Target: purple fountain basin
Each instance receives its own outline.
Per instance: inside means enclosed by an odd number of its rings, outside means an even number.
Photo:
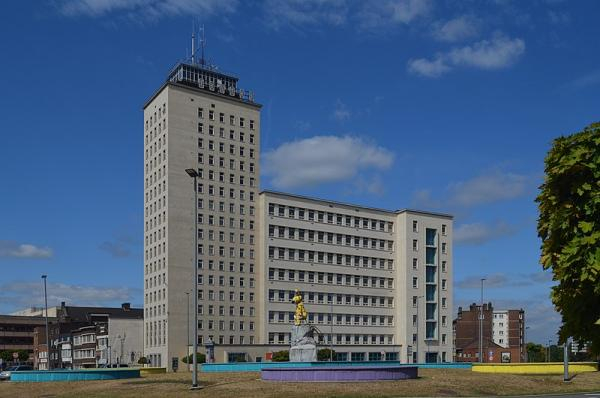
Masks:
[[[354,367],[340,366],[338,367],[315,367],[281,368],[261,369],[261,380],[274,381],[305,382],[338,381],[337,382],[398,380],[413,379],[418,377],[418,367],[414,366],[358,366]]]

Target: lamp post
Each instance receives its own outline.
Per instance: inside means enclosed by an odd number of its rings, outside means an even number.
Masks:
[[[551,341],[553,341],[549,339],[548,341],[547,352],[547,358],[546,362],[550,362],[551,348],[550,349],[551,345]]]
[[[569,356],[568,347],[568,343],[569,339],[568,338],[564,341],[563,350],[563,364],[564,370],[563,379],[564,383],[569,381],[568,368]]]
[[[417,297],[416,306],[416,333],[417,337],[415,349],[416,349],[416,360],[415,364],[419,362],[419,299],[423,298],[425,296],[415,296]]]
[[[333,295],[331,295],[330,308],[330,362],[333,362],[333,324],[334,320],[333,315]]]
[[[198,277],[197,273],[198,255],[198,211],[197,188],[198,171],[194,169],[185,169],[186,172],[194,181],[193,189],[194,187],[194,263],[192,268],[193,272],[194,286],[193,292],[194,298],[194,323],[193,360],[192,384],[191,388],[192,390],[199,389],[197,375],[197,360],[198,326]]]
[[[43,279],[44,285],[45,310],[45,322],[46,336],[47,358],[47,370],[51,370],[51,364],[50,355],[51,357],[50,350],[51,352],[50,345],[48,317],[47,291],[47,275],[42,275],[41,278]]]
[[[483,294],[484,284],[485,278],[481,278],[481,301],[480,305],[479,324],[479,362],[482,363],[483,361]]]
[[[527,331],[527,330],[531,328],[528,326],[526,326],[524,330],[524,336],[523,340],[525,347],[525,362],[529,362],[528,355],[528,348],[526,339]]]
[[[190,327],[189,323],[190,319],[189,315],[190,307],[190,302],[189,298],[190,292],[185,292],[187,299],[187,322],[186,327],[187,333],[186,350],[186,354],[188,358],[188,371],[189,369],[189,361],[190,335]]]

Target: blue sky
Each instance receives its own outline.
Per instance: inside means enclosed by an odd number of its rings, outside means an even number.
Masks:
[[[551,281],[538,264],[539,244],[535,229],[537,214],[534,199],[543,177],[543,160],[553,137],[577,131],[599,118],[600,54],[595,38],[600,37],[599,4],[593,1],[526,1],[326,0],[245,2],[233,0],[58,0],[30,2],[7,1],[0,4],[0,46],[3,93],[0,97],[2,202],[0,209],[0,314],[42,303],[40,274],[48,273],[51,306],[58,303],[114,305],[124,301],[142,304],[142,104],[164,80],[170,67],[189,53],[189,37],[194,17],[206,26],[208,60],[240,77],[240,87],[254,91],[262,105],[262,187],[391,209],[412,207],[455,214],[455,303],[462,306],[479,299],[479,278],[488,277],[485,296],[499,307],[526,308],[531,338],[542,343],[554,338],[559,321],[548,298]]]

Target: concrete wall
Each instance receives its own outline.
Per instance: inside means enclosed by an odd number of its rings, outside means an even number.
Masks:
[[[137,365],[137,362],[143,354],[143,319],[131,319],[109,318],[108,331],[108,342],[111,348],[111,358],[113,363],[133,365]]]

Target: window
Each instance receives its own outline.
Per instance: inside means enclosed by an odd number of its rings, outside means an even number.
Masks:
[[[413,251],[418,251],[418,241],[417,239],[413,239],[412,246]]]
[[[418,260],[417,258],[413,258],[413,270],[418,270]]]
[[[412,280],[412,285],[414,289],[418,288],[418,279],[417,277],[413,277]]]
[[[203,108],[198,108],[198,118],[203,118]]]
[[[418,222],[415,220],[413,220],[412,223],[412,228],[414,233],[417,233],[418,231]]]
[[[412,304],[413,308],[416,308],[418,304],[417,303],[418,298],[417,296],[413,296],[412,299]]]
[[[441,231],[442,235],[445,236],[446,236],[447,232],[447,228],[445,224],[442,224]]]

